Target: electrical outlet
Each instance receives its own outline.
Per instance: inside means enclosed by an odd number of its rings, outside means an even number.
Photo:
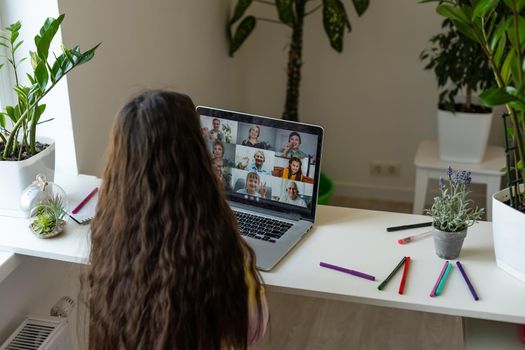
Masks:
[[[369,167],[370,175],[375,176],[379,176],[384,175],[383,172],[384,172],[383,163],[379,161],[372,161],[369,163]]]
[[[392,160],[388,161],[374,160],[369,163],[369,171],[372,176],[396,177],[400,176],[400,165],[399,161]]]

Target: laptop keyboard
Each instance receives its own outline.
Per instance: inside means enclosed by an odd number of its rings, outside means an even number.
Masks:
[[[290,223],[278,220],[272,219],[233,210],[234,214],[239,224],[241,235],[274,243],[293,225]]]

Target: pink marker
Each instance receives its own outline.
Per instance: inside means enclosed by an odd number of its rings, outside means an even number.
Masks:
[[[412,242],[419,239],[424,238],[432,234],[432,231],[428,231],[419,234],[406,237],[398,240],[398,244],[402,245],[408,243]]]

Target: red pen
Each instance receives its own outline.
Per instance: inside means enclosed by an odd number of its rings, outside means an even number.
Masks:
[[[72,214],[74,214],[78,213],[87,202],[97,193],[98,189],[98,187],[96,187],[72,210]]]
[[[406,257],[406,259],[405,263],[402,277],[399,288],[399,294],[403,294],[404,290],[405,282],[406,282],[406,278],[410,261],[410,257]]]

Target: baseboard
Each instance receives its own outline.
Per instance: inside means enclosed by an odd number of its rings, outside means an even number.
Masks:
[[[381,186],[362,183],[344,182],[335,181],[334,195],[355,198],[382,200],[411,203],[414,199],[414,188],[410,187]],[[485,192],[480,191],[476,191],[472,192],[470,198],[480,206],[484,206]],[[431,202],[433,197],[440,195],[440,193],[437,188],[427,191],[427,204]]]

